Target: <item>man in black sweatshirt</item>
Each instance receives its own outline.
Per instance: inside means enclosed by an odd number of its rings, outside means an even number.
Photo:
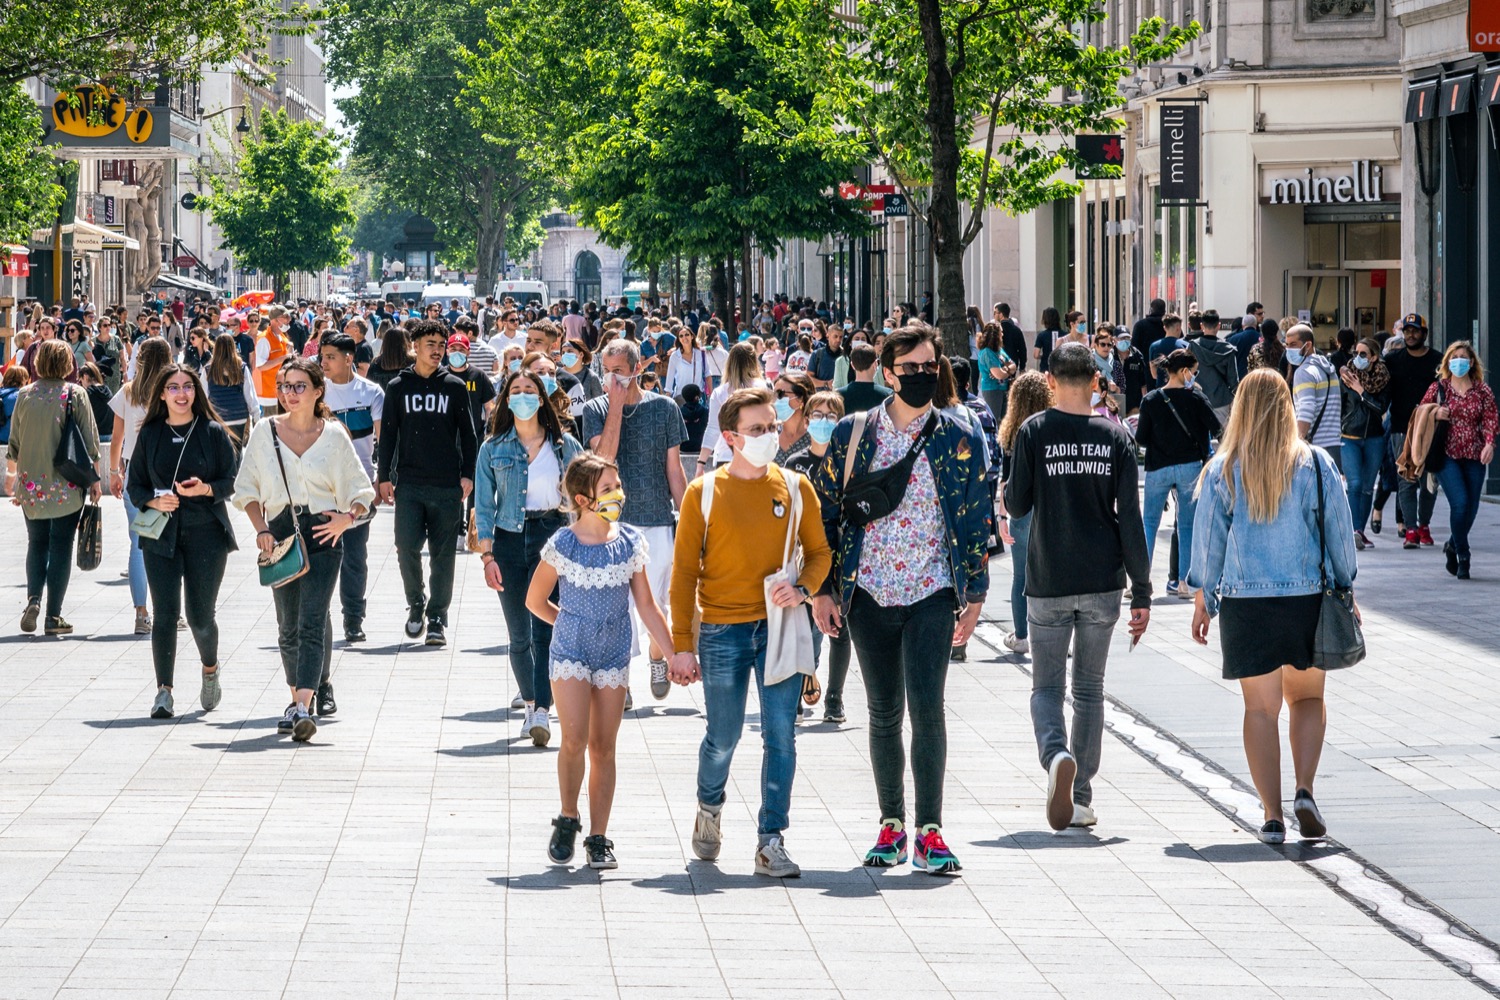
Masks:
[[[1091,393],[1096,369],[1088,346],[1064,343],[1049,357],[1048,380],[1056,397],[1054,407],[1029,419],[1020,429],[1013,448],[1011,474],[1005,488],[1005,506],[1014,517],[1032,513],[1026,589],[1033,668],[1032,719],[1042,765],[1049,773],[1047,816],[1052,829],[1095,825],[1090,781],[1099,768],[1103,726],[1103,684],[1108,651],[1128,573],[1132,586],[1130,630],[1133,644],[1146,630],[1150,616],[1149,560],[1137,491],[1138,474],[1133,444],[1125,428],[1092,412]],[[1073,731],[1070,746],[1063,711],[1069,642],[1073,644]]]
[[[394,503],[395,534],[398,562],[409,610],[406,633],[412,639],[421,638],[426,613],[426,645],[443,646],[452,593],[455,555],[454,541],[463,517],[464,504],[473,487],[477,440],[464,380],[442,368],[448,330],[440,320],[422,320],[410,324],[409,332],[414,354],[414,365],[401,371],[387,386],[379,445],[377,487],[379,503]],[[424,594],[420,555],[424,540],[429,550],[430,600]]]

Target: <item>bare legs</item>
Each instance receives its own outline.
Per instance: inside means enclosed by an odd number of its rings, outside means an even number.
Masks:
[[[1243,736],[1247,759],[1254,784],[1262,802],[1266,821],[1283,819],[1279,722],[1282,701],[1289,706],[1289,735],[1297,788],[1312,792],[1326,729],[1326,711],[1324,697],[1325,672],[1318,669],[1299,670],[1285,666],[1269,674],[1240,680],[1245,706]]]
[[[571,679],[553,681],[553,693],[561,731],[558,765],[558,775],[562,815],[580,818],[579,799],[587,764],[590,804],[590,836],[606,834],[616,783],[616,742],[623,712],[626,688],[597,688],[585,681]]]

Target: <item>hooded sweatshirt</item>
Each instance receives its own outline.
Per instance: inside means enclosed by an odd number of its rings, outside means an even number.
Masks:
[[[1196,382],[1214,408],[1231,406],[1239,380],[1237,352],[1234,346],[1221,340],[1216,336],[1205,335],[1189,343],[1189,349],[1198,360],[1199,366]]]
[[[379,441],[378,480],[410,485],[459,489],[461,478],[473,479],[477,450],[477,439],[464,381],[443,367],[424,379],[410,366],[393,378],[386,388]]]

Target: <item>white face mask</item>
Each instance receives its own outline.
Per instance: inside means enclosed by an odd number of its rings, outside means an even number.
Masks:
[[[749,463],[757,468],[763,468],[769,465],[774,459],[779,447],[779,435],[773,431],[757,436],[744,436],[740,452]]]

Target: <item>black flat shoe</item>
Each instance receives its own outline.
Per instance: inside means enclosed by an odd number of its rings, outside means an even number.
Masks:
[[[1320,839],[1326,835],[1327,829],[1311,793],[1304,789],[1298,789],[1294,802],[1294,812],[1303,839]]]
[[[328,682],[320,685],[317,689],[315,698],[316,708],[316,714],[321,717],[327,717],[336,714],[337,706],[332,685]]]
[[[1270,845],[1280,845],[1284,843],[1286,830],[1284,823],[1278,820],[1270,820],[1263,825],[1259,833],[1259,839],[1264,843]]]
[[[1445,557],[1445,568],[1448,573],[1455,576],[1458,574],[1459,566],[1459,558],[1451,540],[1444,543],[1443,550]]]
[[[548,858],[553,864],[562,865],[570,863],[574,857],[576,834],[582,831],[580,818],[559,815],[552,821],[553,831],[547,852]]]
[[[584,839],[584,845],[590,868],[596,870],[608,870],[618,868],[618,863],[613,851],[613,842],[600,835],[592,835]]]

